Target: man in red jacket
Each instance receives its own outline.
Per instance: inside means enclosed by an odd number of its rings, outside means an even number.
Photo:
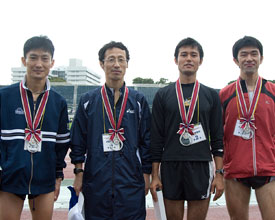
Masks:
[[[224,153],[225,185],[225,193],[227,206],[231,219],[240,219],[244,220],[248,219],[248,213],[251,188],[255,190],[256,196],[263,219],[274,219],[275,213],[275,178],[275,84],[271,83],[259,76],[258,69],[263,60],[263,48],[261,43],[253,37],[246,36],[234,43],[233,50],[234,61],[240,69],[240,75],[237,81],[227,86],[220,91],[220,96],[223,108],[224,128]]]

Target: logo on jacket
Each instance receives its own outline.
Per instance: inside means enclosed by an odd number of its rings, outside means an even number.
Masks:
[[[133,110],[129,109],[125,112],[127,113],[134,114],[136,112]]]
[[[24,112],[22,108],[20,107],[19,107],[15,110],[15,114],[22,115],[24,115]]]

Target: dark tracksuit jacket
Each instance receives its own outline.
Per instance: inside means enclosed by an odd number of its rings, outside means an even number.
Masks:
[[[65,99],[57,93],[51,89],[48,80],[46,89],[50,91],[41,129],[42,135],[42,145],[41,152],[31,153],[24,149],[24,141],[25,135],[24,130],[27,126],[22,104],[19,87],[19,83],[0,89],[0,127],[1,131],[0,150],[0,165],[2,169],[1,184],[0,186],[2,191],[18,194],[42,194],[51,192],[55,190],[55,180],[59,177],[63,177],[63,170],[66,166],[64,159],[69,148],[70,136],[68,128],[68,120],[67,105]],[[31,92],[27,90],[28,98],[32,116],[34,108],[33,100]],[[37,100],[38,107],[43,94],[40,94]]]
[[[150,138],[150,113],[147,101],[141,93],[129,88],[129,93],[125,111],[122,121],[121,128],[124,128],[124,136],[126,139],[123,143],[123,148],[119,151],[104,153],[103,149],[102,134],[107,132],[111,126],[104,108],[100,90],[102,88],[98,88],[87,93],[82,96],[74,120],[71,131],[72,149],[70,155],[73,163],[81,163],[85,162],[82,191],[85,199],[84,205],[86,219],[98,220],[109,219],[115,220],[119,219],[136,220],[140,220],[145,219],[146,214],[145,203],[145,189],[143,173],[151,174],[151,160],[149,152]],[[107,87],[107,94],[117,123],[122,102],[125,86],[120,89],[121,95],[116,105],[114,105],[114,96],[112,90]]]

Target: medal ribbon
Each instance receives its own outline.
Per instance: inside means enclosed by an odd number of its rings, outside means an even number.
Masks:
[[[125,141],[125,137],[123,136],[124,132],[124,128],[120,128],[120,127],[125,110],[129,92],[127,87],[125,85],[125,91],[123,96],[122,105],[119,115],[119,119],[117,125],[117,127],[114,120],[113,112],[112,112],[109,100],[106,89],[105,85],[103,85],[101,89],[101,93],[103,100],[104,105],[109,121],[112,127],[112,128],[108,130],[111,135],[110,138],[111,141],[113,141],[115,137],[119,137],[117,138],[121,141]]]
[[[41,140],[40,136],[41,132],[41,129],[38,129],[38,126],[40,122],[48,100],[49,92],[48,90],[44,93],[41,101],[38,108],[34,118],[34,119],[33,123],[32,120],[30,108],[27,93],[25,89],[23,87],[23,81],[21,81],[20,86],[20,91],[21,99],[23,107],[28,128],[25,128],[25,133],[26,135],[25,140],[30,141],[33,136],[37,142],[40,142]]]
[[[193,132],[194,124],[190,124],[192,120],[198,96],[200,85],[197,79],[196,82],[195,82],[192,93],[190,106],[189,106],[187,114],[186,115],[186,110],[184,104],[184,99],[182,89],[180,82],[180,79],[178,79],[176,83],[176,91],[179,109],[182,120],[182,123],[180,123],[179,130],[177,133],[181,135],[182,133],[187,132],[192,135],[194,134]]]
[[[240,117],[241,128],[243,129],[247,128],[247,127],[256,129],[255,122],[254,114],[256,109],[261,91],[262,85],[262,78],[260,77],[259,76],[256,83],[256,87],[254,91],[252,100],[248,111],[247,110],[246,102],[245,101],[243,92],[241,86],[241,79],[239,78],[236,83],[236,91],[242,115]]]

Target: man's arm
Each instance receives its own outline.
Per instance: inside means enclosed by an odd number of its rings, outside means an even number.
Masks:
[[[161,190],[162,188],[162,184],[159,177],[159,171],[160,163],[158,162],[153,162],[152,167],[152,181],[150,185],[150,191],[154,201],[156,202],[158,201],[157,196],[156,190],[159,189]]]
[[[56,181],[55,186],[54,197],[54,201],[57,201],[60,191],[61,181],[62,183],[62,178],[57,178]]]
[[[75,173],[75,176],[73,186],[76,192],[76,195],[79,195],[79,192],[82,191],[83,174],[84,173],[78,169],[83,169],[83,164],[85,160],[86,149],[87,131],[87,124],[86,124],[88,119],[87,115],[85,111],[85,105],[87,108],[88,102],[84,103],[84,97],[81,97],[79,105],[76,113],[74,119],[71,129],[71,150],[70,155],[71,161],[79,171]]]
[[[162,184],[159,175],[159,171],[160,163],[162,156],[163,149],[165,137],[164,132],[165,125],[164,124],[164,115],[165,115],[161,101],[161,96],[159,92],[157,92],[154,98],[153,104],[152,115],[152,119],[151,140],[151,146],[152,162],[153,160],[152,167],[152,180],[150,186],[150,191],[152,195],[154,201],[157,201],[157,195],[156,190],[158,189],[162,190]]]
[[[78,171],[79,172],[75,173],[74,184],[73,182],[73,187],[75,190],[77,197],[82,190],[83,174],[84,173],[80,170],[83,170],[83,165],[82,163],[78,163],[74,165],[76,166],[75,167]]]
[[[223,132],[222,111],[222,107],[220,101],[219,96],[217,92],[213,92],[214,105],[213,106],[210,117],[210,134],[212,153],[214,158],[215,166],[216,170],[222,170],[223,168]],[[220,198],[223,193],[224,187],[223,174],[218,172],[215,176],[211,186],[211,192],[216,194],[214,195],[213,201],[218,200],[216,199]]]
[[[64,103],[60,116],[58,132],[57,132],[55,149],[56,155],[56,180],[54,196],[54,200],[55,202],[58,198],[60,190],[61,182],[64,178],[64,175],[63,170],[66,166],[65,158],[69,147],[70,139],[70,134],[68,128],[68,116],[67,105],[64,99]]]
[[[215,176],[211,186],[211,193],[215,193],[215,195],[213,199],[213,201],[215,201],[221,197],[223,193],[224,189],[224,185],[223,174],[221,172],[217,172],[216,174],[215,172]],[[223,158],[218,156],[214,157],[214,158],[216,170],[223,170]]]
[[[151,156],[149,151],[150,147],[150,136],[151,116],[149,106],[145,98],[146,97],[141,97],[139,101],[139,126],[139,144],[138,148],[141,161],[143,174],[145,183],[145,195],[147,195],[149,190],[150,182],[150,176],[152,168],[151,160]]]

